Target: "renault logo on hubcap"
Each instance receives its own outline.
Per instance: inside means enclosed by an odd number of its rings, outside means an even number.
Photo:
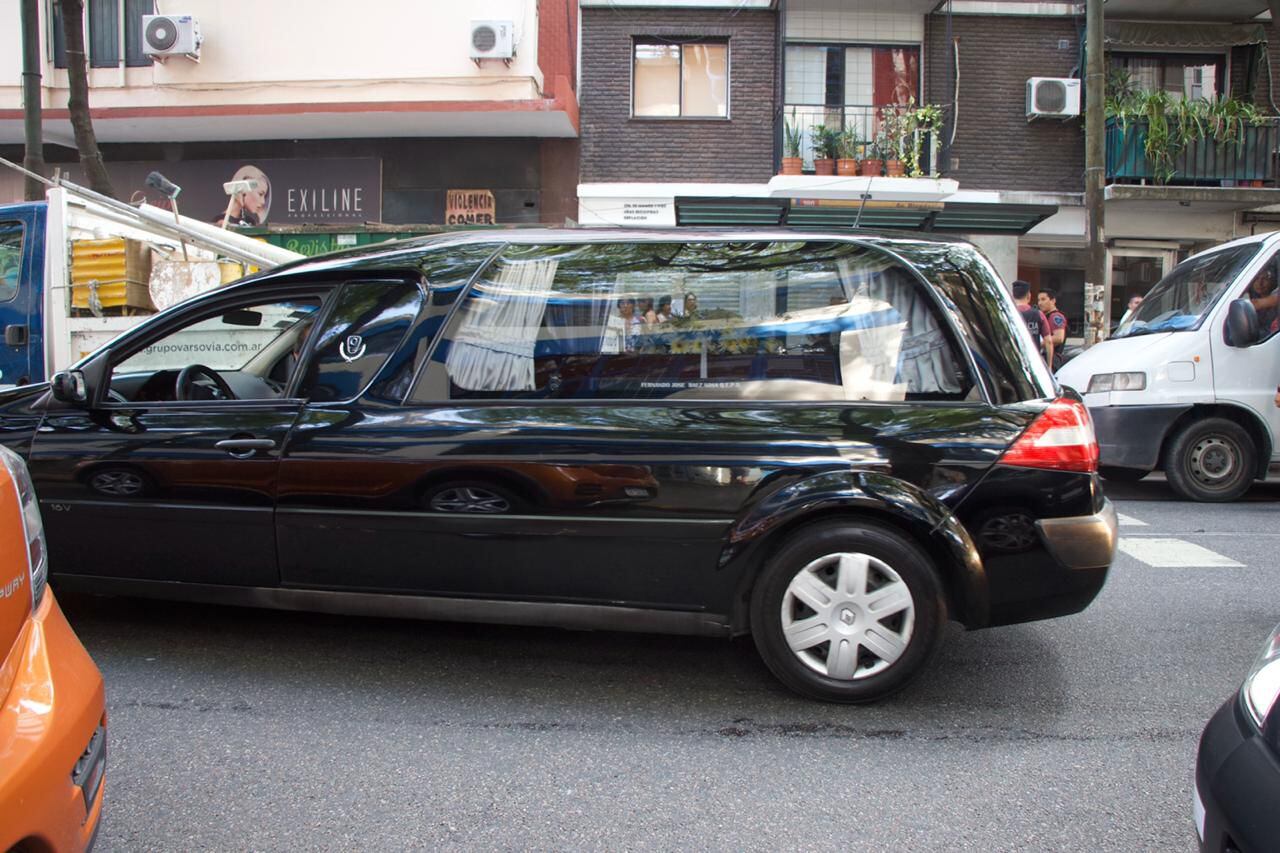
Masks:
[[[856,620],[856,616],[852,610],[847,608],[842,610],[839,617],[842,622],[847,625],[852,625]]]

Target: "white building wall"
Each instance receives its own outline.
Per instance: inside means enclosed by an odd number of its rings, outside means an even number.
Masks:
[[[204,38],[199,64],[178,56],[150,67],[90,69],[94,108],[127,107],[134,108],[236,104],[315,103],[382,101],[464,101],[519,100],[539,97],[544,85],[538,65],[538,17],[536,0],[469,0],[465,3],[448,3],[441,0],[375,0],[362,6],[321,0],[301,4],[264,0],[185,0],[158,4],[161,9],[196,16]],[[0,1],[0,110],[21,108],[21,65],[19,0]],[[470,59],[470,27],[472,20],[508,20],[514,23],[516,55],[509,65],[490,59],[478,66]],[[65,106],[66,71],[53,69],[46,21],[41,23],[45,47],[45,106]]]
[[[787,40],[831,42],[920,44],[924,37],[924,14],[880,9],[859,9],[858,4],[836,0],[792,0],[787,5],[786,20]]]
[[[967,239],[984,253],[1004,283],[1008,287],[1017,279],[1019,238],[1015,236],[1001,235],[967,235]]]

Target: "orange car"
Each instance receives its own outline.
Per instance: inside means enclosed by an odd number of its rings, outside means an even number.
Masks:
[[[43,528],[34,490],[22,459],[0,445],[0,851],[74,851],[92,848],[101,816],[106,763],[106,722],[104,688],[100,673],[70,627],[46,583],[47,567]]]

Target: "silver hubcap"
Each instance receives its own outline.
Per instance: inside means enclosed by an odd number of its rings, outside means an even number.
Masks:
[[[1192,475],[1202,485],[1216,487],[1233,478],[1238,465],[1238,453],[1236,447],[1231,443],[1218,436],[1207,436],[1196,443],[1191,452],[1190,467]]]
[[[469,486],[445,489],[433,496],[430,501],[430,505],[433,510],[444,512],[465,513],[502,513],[511,511],[511,504],[505,497],[482,487]]]
[[[127,472],[104,472],[94,476],[91,481],[92,488],[100,493],[119,496],[128,496],[135,495],[141,492],[143,488],[143,481],[138,475]]]
[[[865,678],[884,671],[900,658],[910,642],[914,625],[914,602],[908,587],[892,568],[873,556],[857,553],[839,553],[822,556],[801,569],[789,584],[782,600],[782,632],[794,654],[809,668],[829,678],[849,681]]]

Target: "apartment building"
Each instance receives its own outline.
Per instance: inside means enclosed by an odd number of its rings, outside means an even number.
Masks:
[[[1085,22],[1083,4],[1043,2],[953,2],[926,16],[927,99],[950,106],[954,138],[942,169],[963,187],[996,191],[1005,199],[1030,197],[1058,204],[1060,211],[1019,238],[988,240],[988,252],[1023,279],[1058,290],[1074,336],[1082,335],[1087,221],[1082,204],[1084,154],[1083,117],[1027,119],[1027,81],[1031,78],[1083,78]],[[1107,118],[1105,230],[1109,271],[1106,299],[1110,317],[1118,318],[1129,295],[1143,293],[1185,255],[1233,238],[1276,227],[1276,155],[1280,142],[1275,118],[1240,127],[1237,142],[1190,143],[1159,175],[1145,153],[1146,120]],[[1137,93],[1166,93],[1171,101],[1232,98],[1252,104],[1262,113],[1276,116],[1280,76],[1272,67],[1280,57],[1280,44],[1264,0],[1107,0],[1104,41],[1112,96],[1118,83]]]
[[[1085,253],[1083,100],[1028,105],[1028,81],[1039,77],[1056,94],[1083,89],[1084,4],[1030,0],[749,0],[729,2],[582,0],[582,156],[579,213],[583,224],[773,224],[893,227],[962,235],[981,245],[1006,280],[1021,277],[1058,290],[1075,338],[1083,334]],[[1192,146],[1157,169],[1144,157],[1145,130],[1139,120],[1109,122],[1105,231],[1111,272],[1102,297],[1117,318],[1128,294],[1144,290],[1187,253],[1273,224],[1276,186],[1277,121],[1243,122],[1234,143]],[[1107,0],[1106,50],[1109,67],[1135,91],[1163,91],[1171,98],[1241,99],[1267,114],[1278,115],[1280,45],[1263,0]],[[812,174],[818,128],[844,129],[865,146],[883,133],[885,108],[901,113],[927,103],[940,107],[942,125],[919,140],[921,178],[870,179]],[[804,175],[778,176],[787,127],[800,130]]]
[[[120,197],[153,193],[144,179],[154,169],[182,187],[181,212],[213,221],[225,215],[231,201],[221,185],[234,178],[257,178],[264,196],[233,212],[237,221],[277,229],[330,226],[329,230],[359,230],[367,224],[560,223],[577,215],[578,146],[577,37],[579,18],[576,0],[482,0],[453,4],[387,0],[359,7],[328,2],[262,3],[245,0],[193,0],[180,4],[155,0],[86,0],[85,29],[94,128]],[[65,47],[56,3],[43,2],[40,17],[45,153],[49,165],[79,173],[68,115]],[[18,0],[0,0],[0,154],[21,160],[22,126],[21,60]],[[17,176],[0,174],[0,201],[21,197]]]

